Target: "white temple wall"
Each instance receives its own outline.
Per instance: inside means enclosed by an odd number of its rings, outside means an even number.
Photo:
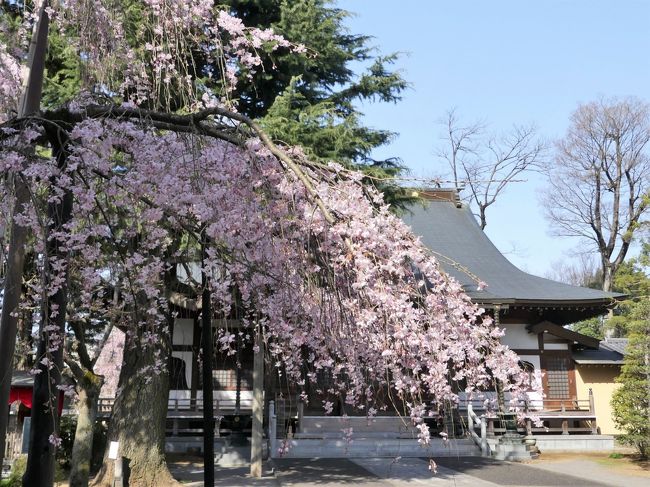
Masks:
[[[538,349],[538,342],[537,335],[527,331],[524,324],[508,324],[501,324],[501,327],[505,329],[505,334],[501,339],[502,343],[514,349]]]

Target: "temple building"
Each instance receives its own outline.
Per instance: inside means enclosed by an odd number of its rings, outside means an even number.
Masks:
[[[418,192],[426,204],[412,206],[403,219],[421,239],[422,243],[433,252],[446,272],[460,282],[472,301],[485,309],[505,331],[502,341],[517,353],[526,369],[542,371],[544,397],[531,397],[531,404],[544,417],[545,431],[573,432],[590,431],[611,434],[618,433],[613,424],[609,402],[615,386],[614,379],[618,374],[623,361],[623,344],[612,341],[603,341],[571,331],[565,325],[606,314],[624,295],[570,285],[535,276],[522,271],[509,262],[494,245],[479,226],[469,207],[461,202],[455,189],[431,189]],[[477,281],[481,281],[487,285],[480,291]]]
[[[623,361],[624,343],[599,340],[571,331],[566,325],[607,313],[623,295],[568,285],[525,273],[509,262],[481,230],[469,208],[460,201],[456,190],[435,189],[419,192],[425,203],[414,205],[402,218],[436,257],[446,272],[459,281],[473,302],[485,309],[505,331],[502,341],[519,355],[522,366],[532,374],[537,370],[543,372],[543,394],[529,393],[529,408],[544,426],[520,425],[520,432],[535,435],[541,450],[607,449],[614,446],[612,434],[618,433],[611,418],[609,402]],[[326,415],[316,392],[307,388],[308,403],[300,403],[298,387],[280,383],[271,367],[267,368],[264,378],[265,427],[271,456],[370,456],[477,455],[490,449],[466,437],[479,423],[470,421],[471,414],[481,415],[484,422],[483,442],[489,437],[492,444],[505,429],[498,419],[481,410],[481,405],[461,396],[461,403],[449,416],[434,418],[433,427],[457,436],[453,447],[434,441],[426,454],[416,440],[413,428],[404,418],[389,412],[369,422],[365,416],[339,415],[336,407],[333,415]],[[179,291],[168,297],[176,313],[173,328],[173,345],[166,446],[169,451],[199,450],[202,444],[201,338],[200,300]],[[233,456],[245,462],[251,421],[253,394],[253,349],[243,341],[232,356],[215,351],[213,372],[214,413],[217,418],[215,443],[226,458],[240,447],[245,449]],[[237,319],[215,319],[212,324],[215,341],[220,327],[234,332],[242,331]],[[100,400],[99,418],[107,421],[113,402],[112,396]],[[342,431],[351,429],[355,432],[354,441],[342,447]],[[479,291],[479,280],[488,285]]]

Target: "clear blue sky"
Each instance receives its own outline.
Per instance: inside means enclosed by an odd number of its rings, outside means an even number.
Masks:
[[[376,151],[376,157],[398,156],[418,175],[440,174],[445,169],[434,155],[441,133],[436,121],[453,106],[465,120],[486,119],[494,130],[507,130],[514,123],[535,123],[543,137],[551,140],[562,136],[568,125],[568,119],[579,103],[610,96],[635,96],[650,102],[650,1],[550,0],[514,1],[338,0],[337,7],[356,13],[347,23],[351,32],[375,36],[374,43],[382,53],[404,52],[397,66],[413,87],[397,105],[365,104],[361,106],[367,125],[399,132],[399,136],[391,145]],[[527,182],[514,184],[489,212],[487,233],[496,245],[518,266],[542,276],[555,260],[570,259],[571,251],[580,248],[579,241],[551,236],[539,200],[539,192],[544,182],[533,174]]]

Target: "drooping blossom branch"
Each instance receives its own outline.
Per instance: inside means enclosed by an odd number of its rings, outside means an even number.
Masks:
[[[361,186],[360,178],[341,177],[334,164],[327,173],[301,168],[313,183],[310,189],[259,140],[249,139],[245,147],[202,136],[159,131],[143,124],[105,118],[84,120],[72,128],[69,164],[45,194],[56,195],[64,188],[75,195],[75,212],[64,236],[81,272],[83,307],[101,306],[101,273],[114,266],[129,269],[131,293],[124,295],[124,310],[139,309],[135,323],[146,330],[166,319],[167,300],[163,278],[166,266],[165,251],[188,228],[204,228],[211,242],[204,270],[210,276],[212,301],[224,317],[236,312],[243,320],[245,331],[261,325],[271,358],[294,383],[314,382],[323,371],[332,378],[326,394],[343,396],[351,408],[376,411],[376,391],[387,388],[399,402],[410,405],[412,421],[418,423],[424,442],[429,432],[422,420],[429,413],[458,398],[459,386],[468,392],[489,389],[495,379],[503,382],[515,398],[529,379],[521,372],[516,355],[498,343],[501,332],[464,294],[459,284],[442,272],[437,263],[400,220],[391,215],[379,194]],[[49,184],[39,175],[56,173],[51,161],[43,159],[28,165],[35,184]],[[226,353],[236,343],[234,332],[225,330],[218,339]],[[120,247],[121,258],[101,248],[107,240]],[[193,252],[174,250],[177,259],[197,260]],[[124,312],[126,329],[133,328],[133,316]],[[332,222],[319,210],[318,200],[328,209]],[[197,297],[201,290],[188,281]],[[146,340],[155,341],[158,337],[145,333]]]
[[[526,388],[528,377],[519,369],[516,355],[498,342],[502,332],[476,307],[402,222],[390,214],[380,194],[361,185],[361,176],[332,163],[328,168],[305,160],[298,148],[278,148],[253,121],[235,112],[228,95],[236,73],[260,67],[259,50],[280,47],[298,49],[270,32],[244,28],[242,22],[215,8],[210,0],[147,0],[140,3],[146,23],[127,35],[120,26],[127,12],[109,10],[107,1],[69,0],[50,11],[58,28],[67,30],[86,64],[88,96],[77,99],[64,108],[17,121],[7,112],[0,136],[0,168],[26,180],[33,196],[32,204],[18,210],[14,221],[33,230],[35,252],[50,260],[40,270],[48,275],[32,290],[32,296],[53,296],[73,275],[79,294],[75,309],[79,319],[100,315],[139,340],[139,347],[159,342],[169,307],[165,276],[174,264],[197,265],[198,236],[203,230],[210,240],[202,270],[209,276],[211,300],[218,315],[240,317],[243,331],[221,330],[218,347],[232,354],[237,341],[250,341],[256,327],[261,327],[271,363],[296,385],[319,384],[318,375],[330,377],[323,395],[343,397],[349,407],[374,415],[379,407],[378,392],[386,390],[392,401],[405,404],[424,444],[430,440],[424,417],[458,398],[458,393],[489,389],[497,379],[516,400]],[[58,230],[44,233],[43,208],[71,193],[74,203],[70,221]],[[43,129],[68,139],[66,167],[59,167],[43,146],[39,156],[30,155],[24,147],[43,143]],[[194,48],[213,61],[204,73],[197,73],[190,54]],[[46,255],[49,240],[56,239],[67,258]],[[141,374],[156,374],[166,365],[166,357],[157,356],[153,365]],[[117,280],[122,290],[118,307],[106,297]],[[220,79],[221,93],[198,81],[206,76]],[[183,283],[189,295],[201,296],[201,287],[190,279]],[[112,103],[97,106],[98,91]],[[3,71],[0,86],[10,86]],[[39,360],[47,366],[49,349]]]

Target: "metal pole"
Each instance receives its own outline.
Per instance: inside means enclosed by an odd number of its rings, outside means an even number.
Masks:
[[[214,427],[212,366],[213,360],[212,337],[212,319],[210,295],[208,278],[204,270],[202,270],[202,284],[203,288],[202,297],[202,340],[203,362],[203,411],[204,455],[204,486],[214,486]],[[202,235],[203,239],[202,246],[202,264],[205,264],[206,256],[206,237],[204,231]]]

